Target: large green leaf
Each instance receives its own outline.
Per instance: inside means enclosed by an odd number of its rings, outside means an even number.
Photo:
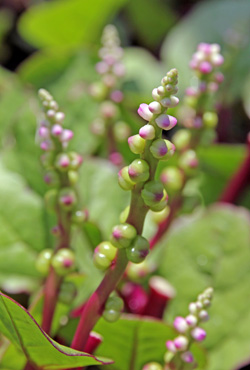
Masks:
[[[96,0],[90,3],[86,1],[78,0],[61,0],[42,3],[29,8],[20,19],[19,30],[22,36],[33,45],[40,48],[47,47],[63,46],[65,49],[68,48],[80,47],[84,44],[95,41],[108,19],[112,18],[116,12],[127,0],[106,0],[104,5],[102,0]]]
[[[231,99],[240,95],[242,90],[242,85],[249,70],[248,56],[250,52],[250,42],[247,36],[249,29],[250,13],[249,0],[222,0],[220,1],[207,1],[199,2],[170,32],[167,36],[162,49],[161,55],[167,66],[175,66],[179,71],[181,77],[179,86],[182,92],[190,83],[190,78],[192,73],[189,68],[189,62],[199,42],[204,42],[219,43],[222,47],[226,60],[226,81],[224,92],[224,97]],[[233,41],[235,46],[230,46]],[[238,38],[235,43],[234,37]]]
[[[0,324],[0,330],[15,346],[23,351],[28,359],[42,369],[47,370],[67,368],[75,368],[81,366],[110,363],[110,360],[100,357],[96,357],[82,352],[76,351],[70,348],[61,345],[52,340],[39,326],[30,314],[20,305],[4,294],[0,293],[0,315],[1,319]]]
[[[245,209],[227,205],[216,205],[206,211],[200,212],[194,216],[187,218],[182,222],[176,223],[170,234],[160,243],[165,252],[159,253],[160,271],[175,287],[178,294],[169,307],[167,314],[168,319],[172,320],[177,314],[186,315],[189,302],[193,301],[200,292],[207,286],[213,286],[215,290],[215,295],[212,306],[209,310],[211,314],[211,319],[206,325],[208,335],[204,344],[209,351],[209,370],[232,370],[242,361],[248,358],[250,342],[248,329],[250,325],[250,316],[247,302],[250,298],[249,288],[250,280],[250,247],[250,215]]]
[[[144,364],[153,361],[163,363],[163,358],[166,351],[166,341],[175,337],[176,335],[175,331],[163,322],[148,318],[141,318],[131,315],[124,315],[119,321],[111,324],[102,319],[98,323],[94,329],[104,337],[104,341],[97,350],[97,354],[103,353],[106,356],[112,356],[115,363],[106,367],[111,370],[141,370]],[[194,354],[195,353],[196,359],[200,365],[206,362],[204,354],[196,345]]]

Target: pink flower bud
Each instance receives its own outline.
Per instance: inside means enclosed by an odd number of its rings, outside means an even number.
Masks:
[[[40,147],[42,150],[47,151],[51,150],[53,147],[52,142],[48,140],[44,140],[46,141],[41,142]]]
[[[149,109],[148,105],[144,103],[141,103],[137,111],[138,113],[144,120],[149,121],[152,119],[153,115],[153,114]]]
[[[103,61],[102,61],[98,63],[97,62],[95,69],[96,67],[96,71],[100,74],[105,74],[108,70],[109,69],[108,64]]]
[[[165,130],[169,130],[173,128],[177,123],[177,119],[175,117],[165,114],[161,114],[161,115],[157,117],[155,121],[158,126],[159,127]]]
[[[181,356],[180,356],[183,361],[187,363],[192,363],[194,360],[193,354],[189,351],[182,353]]]
[[[158,88],[154,88],[152,91],[152,96],[156,101],[157,99],[157,101],[161,99],[161,96],[158,94],[157,89]]]
[[[109,159],[111,162],[112,163],[117,166],[120,166],[122,164],[123,160],[122,155],[118,152],[114,152],[109,155]]]
[[[187,316],[186,319],[186,323],[191,327],[192,327],[196,326],[197,322],[198,322],[197,317],[191,314]]]
[[[100,109],[101,116],[105,119],[115,118],[116,117],[118,113],[116,105],[112,102],[108,101],[106,101],[101,104]]]
[[[189,310],[191,314],[195,314],[197,311],[196,303],[193,302],[189,304]]]
[[[157,94],[161,96],[164,96],[166,94],[166,90],[165,87],[161,86],[160,85],[157,89]]]
[[[165,98],[160,101],[163,106],[167,108],[176,107],[178,105],[179,101],[179,99],[175,96],[170,96],[169,98]]]
[[[212,67],[211,63],[207,62],[208,61],[203,61],[202,63],[201,61],[199,68],[200,72],[205,73],[203,74],[208,74],[212,71]]]
[[[196,96],[197,94],[197,90],[193,87],[188,87],[185,92],[187,96]]]
[[[220,66],[224,63],[224,57],[220,54],[213,54],[211,57],[211,61],[213,65],[217,67]]]
[[[154,114],[160,114],[161,112],[161,104],[159,102],[155,101],[153,102],[151,102],[148,107],[150,111]]]
[[[224,80],[224,76],[221,72],[217,72],[215,75],[215,79],[217,83],[222,83]]]
[[[111,100],[112,100],[116,103],[120,103],[123,99],[124,97],[123,93],[119,90],[115,90],[111,92],[110,96]]]
[[[200,43],[197,48],[198,51],[201,51],[208,55],[211,53],[211,45],[207,43]]]
[[[166,346],[169,351],[173,353],[176,353],[177,350],[175,345],[173,341],[172,340],[168,340],[166,343]]]
[[[41,128],[40,126],[38,133],[41,138],[49,138],[49,129],[46,127],[42,126]]]
[[[58,123],[62,123],[65,117],[65,114],[62,112],[57,112],[55,115],[55,121]]]
[[[55,117],[55,113],[56,113],[54,110],[50,109],[47,111],[47,117],[50,118],[54,118]]]
[[[52,126],[51,132],[53,136],[60,136],[62,134],[63,130],[62,126],[58,124],[56,124]]]
[[[115,65],[113,67],[113,72],[116,76],[121,77],[123,77],[125,74],[125,67],[123,63],[115,63]]]
[[[62,142],[66,142],[70,141],[73,137],[74,135],[73,131],[66,129],[64,129],[61,135],[60,139]]]
[[[178,337],[174,339],[174,344],[177,349],[183,351],[187,349],[188,345],[188,341],[187,337],[183,336],[178,336]]]
[[[191,335],[195,340],[199,342],[204,340],[206,337],[206,331],[203,329],[199,327],[194,328],[191,332]]]
[[[176,330],[180,333],[185,333],[187,331],[188,327],[188,325],[186,321],[183,317],[178,316],[178,317],[175,318],[174,323],[175,324],[173,324]]]
[[[205,310],[201,310],[198,315],[201,321],[204,322],[209,320],[209,316],[207,311]]]
[[[155,138],[155,130],[153,126],[149,124],[148,124],[144,126],[139,130],[139,134],[143,139],[147,140],[151,140]]]

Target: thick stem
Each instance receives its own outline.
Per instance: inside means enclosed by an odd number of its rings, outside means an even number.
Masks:
[[[229,181],[222,193],[219,199],[219,202],[231,203],[235,203],[242,194],[243,191],[249,183],[250,181],[250,133],[248,136],[247,151],[247,153],[245,158],[239,169],[234,174],[230,180]]]

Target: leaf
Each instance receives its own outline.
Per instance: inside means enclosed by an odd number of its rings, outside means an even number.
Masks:
[[[0,293],[0,314],[1,318],[0,325],[0,331],[14,344],[23,351],[28,359],[44,370],[68,368],[75,368],[81,366],[110,363],[110,360],[99,357],[95,357],[89,354],[77,351],[59,344],[53,340],[44,332],[42,330],[33,318],[23,307],[4,294]]]
[[[19,31],[22,37],[37,48],[62,46],[66,49],[80,47],[85,44],[95,41],[99,35],[108,18],[112,18],[119,8],[125,4],[126,0],[106,0],[104,7],[102,0],[96,0],[91,3],[80,0],[63,0],[43,3],[30,7],[22,16],[19,23]]]
[[[162,58],[168,66],[175,66],[178,70],[181,77],[179,86],[181,93],[190,84],[190,80],[192,73],[189,68],[189,62],[199,42],[219,43],[222,47],[222,51],[225,57],[225,73],[226,73],[223,93],[225,98],[230,101],[241,95],[242,87],[244,83],[246,75],[249,71],[248,58],[250,51],[250,40],[248,36],[250,13],[250,9],[248,0],[223,0],[219,1],[204,1],[197,4],[169,33],[164,41],[161,53]],[[223,84],[220,88],[223,89]]]
[[[215,295],[209,312],[211,317],[210,321],[206,324],[207,336],[204,346],[208,349],[209,357],[209,370],[232,370],[242,361],[248,358],[250,342],[248,330],[250,326],[250,317],[247,302],[250,298],[249,293],[250,275],[249,271],[250,261],[250,214],[246,209],[227,205],[216,205],[204,211],[176,223],[171,232],[167,234],[159,246],[163,248],[159,254],[160,273],[173,284],[177,291],[177,297],[171,303],[167,312],[168,319],[172,320],[177,315],[186,315],[188,306],[205,287],[212,286],[215,290]]]
[[[105,355],[112,354],[112,358],[114,359],[114,364],[108,366],[107,369],[124,370],[141,370],[144,364],[153,361],[155,361],[163,364],[163,360],[166,349],[166,345],[165,344],[168,339],[173,339],[176,335],[175,331],[170,327],[161,321],[156,320],[149,318],[141,318],[130,315],[123,315],[121,319],[116,322],[111,324],[102,319],[99,321],[94,330],[99,333],[104,337],[104,341],[98,348],[96,353],[105,353]],[[200,358],[199,363],[204,360],[204,354],[200,349],[196,347],[196,359]]]

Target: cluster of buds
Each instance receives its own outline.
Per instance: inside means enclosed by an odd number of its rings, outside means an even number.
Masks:
[[[60,248],[57,252],[53,253],[52,249],[44,249],[38,256],[36,263],[36,268],[42,275],[47,276],[49,272],[51,265],[56,272],[58,276],[64,276],[71,272],[75,269],[75,255],[73,251],[67,248]]]
[[[105,304],[105,307],[103,312],[102,315],[105,320],[109,322],[114,322],[118,320],[124,307],[123,299],[117,296],[110,296],[107,300]]]
[[[197,301],[189,304],[189,315],[186,317],[176,317],[174,321],[174,326],[179,334],[174,340],[168,340],[166,343],[167,351],[165,355],[165,361],[167,365],[180,361],[180,360],[186,363],[194,363],[194,358],[192,353],[189,349],[193,341],[202,342],[206,337],[206,331],[200,327],[200,323],[207,321],[209,317],[207,309],[210,305],[213,294],[213,288],[207,288],[203,293],[199,295]],[[170,366],[166,369],[170,369],[173,367]]]
[[[140,128],[139,134],[129,137],[128,142],[131,151],[135,154],[140,154],[140,159],[136,159],[128,166],[121,169],[118,175],[118,182],[122,189],[127,190],[132,190],[139,184],[141,187],[141,195],[146,207],[155,212],[161,212],[167,207],[168,196],[161,181],[157,181],[154,179],[150,179],[150,166],[153,162],[157,164],[159,160],[168,160],[174,153],[175,147],[171,141],[162,138],[162,130],[169,130],[173,128],[177,122],[176,118],[167,114],[166,110],[171,107],[175,107],[180,100],[174,95],[177,91],[178,74],[176,69],[171,69],[162,80],[160,86],[152,90],[152,95],[155,100],[149,104],[141,104],[138,110],[138,114],[149,123]]]
[[[187,106],[182,112],[183,120],[182,118],[183,125],[189,128],[213,128],[217,126],[218,118],[213,106],[210,102],[210,108],[207,100],[211,100],[211,96],[218,90],[220,84],[223,82],[224,78],[223,74],[217,69],[222,66],[224,59],[220,52],[220,46],[217,44],[200,43],[190,62],[190,67],[196,72],[197,80],[197,86],[187,88],[185,102]]]
[[[90,94],[101,102],[99,112],[99,116],[91,123],[91,129],[94,134],[100,136],[107,136],[109,141],[111,136],[114,141],[121,142],[126,140],[130,132],[129,126],[124,122],[119,119],[119,105],[123,100],[124,97],[122,92],[118,87],[119,80],[125,75],[125,67],[122,61],[123,54],[123,50],[120,45],[120,41],[117,30],[114,25],[107,25],[104,29],[102,37],[102,46],[99,52],[99,57],[102,59],[96,65],[96,70],[100,76],[101,81],[90,86]],[[110,146],[109,151],[110,160],[115,164],[119,165],[122,161],[121,155],[116,151],[114,142]]]

